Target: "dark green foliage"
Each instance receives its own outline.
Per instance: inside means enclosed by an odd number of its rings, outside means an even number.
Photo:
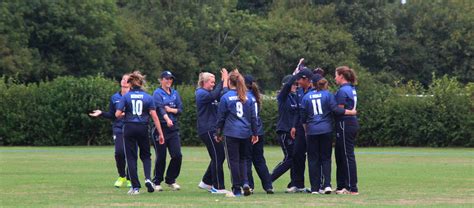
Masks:
[[[359,146],[431,146],[435,147],[454,146],[474,146],[474,134],[473,129],[474,117],[473,86],[462,87],[456,80],[445,77],[435,78],[433,83],[428,90],[423,90],[420,84],[412,82],[396,90],[376,81],[364,71],[359,71],[360,83],[358,87],[358,95],[360,102],[358,106],[358,111],[361,128],[357,141]],[[95,109],[108,109],[107,104],[111,95],[118,89],[117,83],[99,76],[82,78],[62,77],[49,82],[27,85],[0,82],[0,89],[2,114],[0,114],[0,134],[1,142],[5,145],[100,145],[112,143],[110,122],[104,119],[88,117],[87,113]],[[195,86],[181,85],[176,88],[182,97],[184,112],[179,118],[180,130],[183,145],[203,145],[197,136],[196,127]],[[273,94],[266,94],[264,98],[261,110],[261,116],[264,124],[266,144],[277,144],[275,130],[276,121],[278,113],[276,101]],[[152,94],[158,85],[150,84],[146,91]]]

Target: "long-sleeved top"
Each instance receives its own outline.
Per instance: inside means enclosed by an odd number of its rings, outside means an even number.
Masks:
[[[296,76],[292,76],[289,81],[285,83],[277,96],[278,108],[278,112],[277,129],[276,127],[277,133],[285,133],[283,132],[289,133],[294,126],[296,122],[298,112],[298,108],[297,99],[296,93],[291,93],[291,88],[292,84],[296,81]]]
[[[197,130],[199,135],[216,130],[217,114],[218,106],[221,95],[223,94],[222,91],[226,92],[229,89],[225,88],[223,90],[223,83],[221,82],[215,86],[213,90],[210,91],[205,89],[201,88],[196,89],[195,93],[195,97],[197,110]]]

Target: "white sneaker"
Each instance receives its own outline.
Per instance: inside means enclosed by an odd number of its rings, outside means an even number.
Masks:
[[[168,188],[169,186],[173,191],[177,191],[180,190],[180,185],[176,184],[178,183],[174,183],[172,184],[168,184]]]
[[[150,193],[154,192],[155,191],[155,187],[154,183],[153,183],[148,179],[146,179],[145,182],[145,186],[147,187],[147,191]]]
[[[336,190],[336,194],[350,194],[350,192],[346,189],[344,188],[340,190]]]
[[[317,195],[322,194],[318,191],[312,191],[311,194],[313,194]]]
[[[299,189],[295,186],[293,186],[289,188],[284,192],[289,193],[296,193],[298,190]]]
[[[156,191],[160,192],[164,190],[162,189],[161,185],[156,185],[155,183],[155,189],[154,187],[155,191]]]
[[[232,193],[234,192],[229,191],[229,192],[225,194],[225,197],[237,197]]]
[[[230,191],[228,191],[224,189],[215,189],[213,186],[210,191],[211,194],[226,194]]]
[[[330,187],[326,187],[323,191],[322,189],[323,193],[324,194],[331,194],[332,190],[332,188]]]
[[[206,190],[210,192],[212,192],[212,188],[213,188],[212,186],[207,184],[202,181],[198,184],[198,186],[201,190],[202,189]]]
[[[127,194],[132,195],[138,195],[139,193],[139,189],[137,188],[131,188],[128,192]]]

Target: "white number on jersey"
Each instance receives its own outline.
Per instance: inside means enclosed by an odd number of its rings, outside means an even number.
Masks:
[[[143,105],[143,104],[142,100],[132,100],[132,109],[133,115],[138,115],[138,116],[142,115]]]
[[[352,109],[356,110],[357,102],[357,95],[355,90],[353,90],[352,93],[353,93],[354,101],[354,108]]]
[[[242,117],[243,115],[243,106],[241,102],[236,102],[236,109],[237,115],[238,117]]]
[[[319,99],[313,100],[315,99],[311,100],[312,102],[312,104],[314,115],[322,115],[323,113],[321,106],[321,99]]]

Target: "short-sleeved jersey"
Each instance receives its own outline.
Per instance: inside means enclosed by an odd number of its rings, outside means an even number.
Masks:
[[[341,86],[335,95],[337,104],[340,105],[344,105],[344,109],[349,109],[347,110],[356,109],[357,105],[357,95],[355,87],[349,83],[348,83],[341,85]],[[336,117],[336,120],[340,121],[341,120],[357,120],[357,116],[348,116],[342,115]]]
[[[149,110],[155,110],[155,106],[152,97],[148,94],[142,90],[138,88],[132,88],[129,92],[122,97],[116,109],[125,112],[125,116],[123,119],[124,123],[136,123],[147,124],[149,123],[150,115]]]
[[[253,101],[254,105],[254,112],[256,117],[257,129],[257,135],[259,136],[264,135],[263,121],[262,120],[260,117],[260,112],[261,110],[256,101],[256,99],[254,95],[251,91],[248,91],[247,96],[248,94],[248,99],[251,99]]]
[[[160,87],[154,91],[153,95],[153,99],[155,103],[157,109],[157,113],[160,121],[162,123],[167,123],[164,119],[164,114],[168,114],[168,116],[173,122],[175,127],[177,127],[178,121],[178,117],[179,115],[183,110],[182,102],[179,94],[177,91],[171,88],[170,90],[170,94],[168,94],[165,90]],[[176,114],[170,113],[166,113],[165,106],[178,109],[178,113]]]
[[[307,93],[304,97],[302,101],[300,112],[301,112],[301,121],[303,124],[307,124],[306,129],[307,135],[318,135],[332,132],[333,128],[333,112],[338,115],[343,114],[345,110],[337,106],[335,98],[333,94],[326,90],[317,91],[313,89],[311,92]]]
[[[251,99],[247,99],[246,103],[242,103],[239,99],[236,90],[231,89],[221,97],[218,109],[218,120],[216,126],[217,128],[222,129],[223,135],[236,138],[244,139],[248,139],[253,135],[257,136],[257,127],[255,114],[254,103]],[[247,98],[251,96],[247,92]]]

